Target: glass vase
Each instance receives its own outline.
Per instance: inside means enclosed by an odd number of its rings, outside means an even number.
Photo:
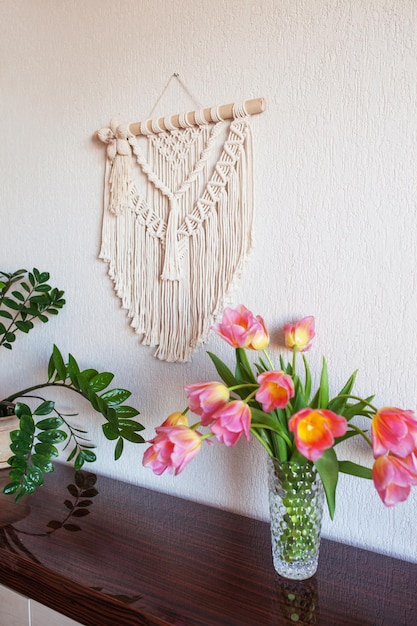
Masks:
[[[324,501],[324,491],[321,479],[314,465],[308,461],[303,465],[292,462],[281,463],[278,459],[268,457],[268,478],[272,549],[274,567],[278,574],[288,579],[297,580],[305,580],[314,575],[317,570],[321,532],[321,525]]]

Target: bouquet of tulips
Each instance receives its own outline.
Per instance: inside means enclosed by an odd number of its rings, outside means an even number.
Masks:
[[[352,374],[337,395],[330,397],[327,364],[323,357],[318,389],[313,394],[311,372],[304,352],[310,349],[315,333],[314,316],[306,317],[295,323],[284,326],[285,344],[293,356],[287,364],[280,355],[278,368],[274,366],[266,350],[269,344],[269,334],[262,317],[253,315],[243,304],[234,309],[225,308],[221,323],[213,324],[212,329],[235,349],[235,365],[233,373],[214,353],[208,353],[221,380],[191,384],[184,387],[189,403],[184,411],[172,413],[156,430],[156,434],[143,456],[143,466],[151,468],[158,476],[166,470],[176,475],[196,456],[205,440],[215,439],[228,447],[235,446],[243,434],[248,441],[252,434],[265,449],[269,456],[282,462],[295,461],[300,464],[312,462],[320,475],[325,491],[330,517],[334,517],[336,489],[339,471],[372,480],[385,506],[392,506],[406,499],[412,486],[417,484],[417,418],[413,411],[390,407],[378,409],[372,404],[373,395],[363,399],[352,394],[356,373]],[[370,445],[374,459],[372,469],[347,460],[339,459],[336,452],[336,445],[354,436],[360,436]],[[354,423],[355,416],[364,416],[370,420],[370,434]],[[251,366],[246,350],[258,352],[258,360]],[[188,410],[197,415],[199,420],[190,426],[187,417]],[[302,359],[302,377],[297,371],[297,356],[300,352]]]

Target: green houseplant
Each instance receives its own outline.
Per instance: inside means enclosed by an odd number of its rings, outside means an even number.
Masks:
[[[129,390],[118,388],[108,389],[115,375],[109,372],[100,372],[93,368],[81,369],[76,360],[70,353],[66,360],[54,344],[44,381],[8,395],[0,401],[0,419],[16,415],[16,428],[10,432],[10,456],[7,460],[10,481],[2,491],[7,494],[14,494],[16,502],[44,483],[44,474],[54,470],[54,461],[59,455],[58,445],[64,443],[64,449],[68,449],[67,461],[73,463],[77,471],[86,463],[96,461],[96,455],[84,429],[76,428],[71,419],[74,415],[63,414],[56,406],[55,402],[40,395],[40,390],[52,387],[65,391],[70,391],[83,397],[104,419],[102,430],[105,438],[115,441],[114,459],[119,459],[123,451],[124,441],[143,444],[144,440],[139,433],[145,427],[133,419],[140,413],[135,408],[124,404],[131,394]],[[48,283],[50,276],[48,272],[41,272],[35,268],[31,271],[21,269],[11,273],[0,271],[0,349],[12,350],[17,335],[30,333],[37,322],[46,323],[52,316],[57,315],[65,304],[64,292]],[[24,402],[26,398],[38,403],[34,409]]]

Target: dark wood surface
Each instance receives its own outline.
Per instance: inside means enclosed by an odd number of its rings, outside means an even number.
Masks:
[[[273,569],[268,524],[106,478],[83,474],[84,482],[75,479],[74,470],[65,466],[59,466],[35,495],[16,509],[2,496],[0,500],[0,583],[36,600],[88,626],[168,625],[175,626],[254,626],[316,624],[323,626],[415,626],[417,622],[417,565],[328,541],[323,539],[318,573],[306,582],[293,582],[280,578]]]

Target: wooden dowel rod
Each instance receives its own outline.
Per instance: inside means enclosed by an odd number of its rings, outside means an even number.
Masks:
[[[179,129],[183,127],[180,123],[181,115],[178,114],[166,117],[162,117],[156,120],[148,120],[143,124],[150,133],[161,132],[168,130],[165,120],[174,127]],[[248,115],[253,115],[261,113],[265,110],[266,104],[264,98],[257,98],[244,101],[243,105]],[[206,108],[199,112],[192,111],[185,114],[186,121],[191,125],[199,125],[196,116],[202,116],[209,122],[217,121],[211,115],[211,108]],[[221,119],[228,120],[234,118],[233,111],[234,103],[214,107]],[[132,134],[137,135],[147,134],[142,132],[142,122],[129,124],[129,129]]]

